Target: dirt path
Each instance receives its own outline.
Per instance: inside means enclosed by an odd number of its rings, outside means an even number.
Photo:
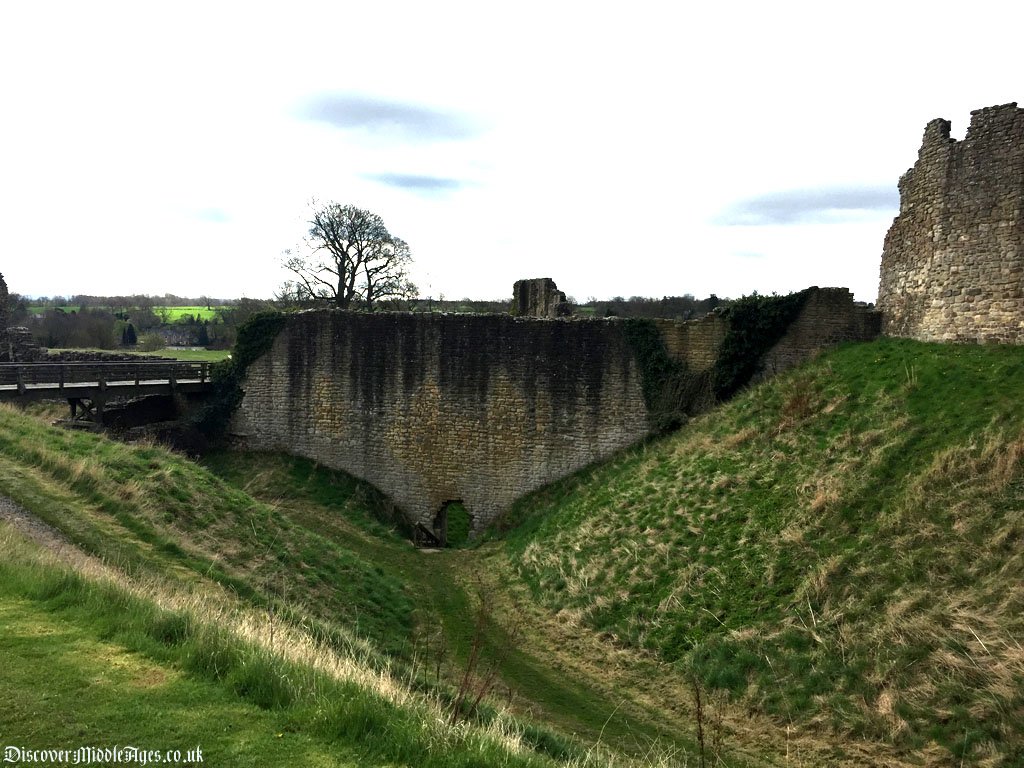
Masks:
[[[58,550],[64,547],[69,547],[73,546],[61,531],[44,522],[9,498],[4,496],[0,495],[0,520],[8,523],[16,530],[28,538],[49,549]]]

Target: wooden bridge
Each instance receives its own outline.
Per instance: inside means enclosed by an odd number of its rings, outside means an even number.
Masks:
[[[111,399],[159,394],[165,395],[204,392],[210,388],[210,362],[155,361],[56,363],[0,363],[0,400],[21,400],[66,399],[70,405],[72,420],[88,420],[102,424],[103,408]]]

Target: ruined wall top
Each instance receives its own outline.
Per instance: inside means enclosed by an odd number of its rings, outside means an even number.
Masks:
[[[551,318],[570,315],[571,307],[564,292],[558,290],[554,281],[550,278],[521,279],[514,284],[512,313],[517,316],[526,317],[546,317]]]
[[[916,164],[899,180],[900,213],[887,234],[882,257],[878,302],[884,334],[929,340],[1024,343],[1024,110],[1013,103],[973,111],[970,125],[962,142],[950,138],[951,122],[939,118],[927,124]]]

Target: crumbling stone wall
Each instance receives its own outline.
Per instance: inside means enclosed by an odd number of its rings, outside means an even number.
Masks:
[[[852,294],[847,288],[812,288],[804,307],[783,338],[763,356],[759,380],[789,369],[810,359],[821,350],[846,341],[867,341],[879,336],[881,318],[878,312],[854,302]],[[718,358],[719,350],[729,330],[729,322],[724,313],[715,311],[699,319],[686,321],[656,320],[670,356],[686,364],[691,371],[702,372],[714,366]]]
[[[762,358],[761,370],[754,380],[763,380],[796,366],[812,358],[822,350],[846,341],[868,341],[879,337],[881,317],[878,312],[862,305],[855,304],[852,293],[847,288],[817,288],[811,291],[803,310],[784,335]]]
[[[707,370],[714,365],[728,329],[728,322],[721,313],[712,312],[702,318],[691,320],[658,319],[654,321],[662,335],[668,354],[675,359],[686,364],[688,368],[696,372]]]
[[[900,180],[900,212],[886,236],[881,266],[878,307],[882,314],[882,333],[925,340],[1024,343],[1024,110],[1009,104],[974,111],[964,141],[950,139],[950,122],[938,118],[927,125],[917,162]]]
[[[524,494],[644,439],[653,427],[644,399],[642,373],[623,321],[617,319],[552,321],[496,315],[451,315],[317,311],[290,316],[268,352],[249,367],[242,385],[245,395],[229,429],[245,448],[295,453],[366,479],[388,495],[411,520],[429,527],[446,502],[460,500],[473,516],[477,533]],[[872,338],[877,331],[877,315],[855,304],[847,289],[815,289],[787,334],[765,357],[765,375],[799,364],[825,346],[851,339]],[[696,373],[713,367],[729,323],[718,313],[697,321],[656,321],[669,354]]]
[[[558,290],[554,281],[550,278],[522,279],[513,285],[513,303],[512,314],[521,317],[555,318],[571,314],[571,307],[564,292]]]
[[[428,526],[446,501],[461,500],[473,517],[476,532],[508,508],[517,497],[643,439],[649,430],[639,371],[620,324],[613,321],[542,321],[494,315],[367,314],[322,310],[291,316],[269,352],[249,367],[243,386],[245,395],[230,429],[250,449],[288,451],[366,479],[386,493],[410,519]]]
[[[3,353],[7,357],[0,361],[13,362],[35,362],[47,360],[47,349],[40,347],[29,329],[21,326],[13,326],[5,329],[3,339]]]
[[[10,327],[10,320],[9,291],[1,273],[0,275],[0,362],[30,362],[45,359],[46,349],[41,349],[28,329],[20,326]]]

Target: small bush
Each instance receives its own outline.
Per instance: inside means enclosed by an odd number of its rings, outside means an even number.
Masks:
[[[138,347],[141,351],[150,352],[154,352],[164,349],[166,345],[164,338],[158,333],[144,333],[138,343]]]

